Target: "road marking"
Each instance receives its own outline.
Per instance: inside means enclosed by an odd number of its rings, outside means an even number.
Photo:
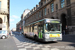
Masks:
[[[42,48],[42,50],[51,50],[48,48]]]
[[[20,49],[18,50],[27,50],[24,48]]]
[[[51,50],[60,50],[57,48],[51,48]]]
[[[25,48],[33,48],[30,46],[25,46]]]
[[[52,47],[49,45],[44,46],[47,48]]]
[[[24,39],[25,41],[24,42],[21,42],[22,39],[19,39],[19,40],[16,37],[13,37],[14,40],[15,40],[15,42],[18,48],[18,50],[28,50],[30,48],[34,50],[38,50],[39,49],[39,50],[50,50],[50,48],[51,46],[50,45],[42,45],[42,44],[38,44],[39,42],[37,42],[26,38]],[[18,38],[21,38],[21,36],[18,36]],[[19,41],[20,40],[20,41]]]
[[[33,47],[34,50],[41,48],[39,47]]]
[[[42,47],[44,45],[37,45],[38,47]]]

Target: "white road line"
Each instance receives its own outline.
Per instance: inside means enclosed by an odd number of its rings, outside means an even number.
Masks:
[[[52,46],[49,45],[45,45],[47,46],[43,46],[47,48]]]
[[[27,50],[24,48],[20,49],[17,50]]]
[[[39,49],[41,48],[39,47],[33,47],[34,50]]]
[[[51,48],[51,50],[60,50],[57,48]]]
[[[50,50],[50,48],[42,48],[42,50]]]

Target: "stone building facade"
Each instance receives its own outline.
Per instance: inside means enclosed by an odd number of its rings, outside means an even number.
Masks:
[[[23,26],[25,22],[24,20],[25,14],[26,16],[28,12],[31,12],[29,11],[31,10],[28,9],[24,10],[24,11],[22,15],[21,14],[21,19],[16,25],[16,31],[24,33],[23,32]]]
[[[25,21],[25,25],[27,25],[31,23],[39,20],[45,18],[59,19],[60,19],[60,20],[62,24],[62,31],[65,30],[65,32],[69,32],[70,34],[74,32],[75,30],[75,0],[40,0],[39,5],[35,5],[37,6],[35,7],[26,15],[24,19]]]
[[[9,20],[10,16],[9,18],[10,12],[9,13],[10,9],[9,8],[10,4],[10,0],[0,0],[0,30],[5,30],[9,31],[9,27],[10,25]]]
[[[20,29],[21,27],[21,23],[20,25],[21,21],[19,21],[16,25],[16,31],[18,32],[22,31]]]

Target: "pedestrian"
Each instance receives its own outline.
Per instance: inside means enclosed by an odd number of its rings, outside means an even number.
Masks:
[[[12,34],[12,29],[10,34],[11,36]]]

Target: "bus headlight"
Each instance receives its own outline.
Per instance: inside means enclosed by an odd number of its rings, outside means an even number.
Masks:
[[[45,38],[48,39],[49,39],[49,34],[45,34]]]
[[[62,34],[60,34],[60,38],[62,38]]]

